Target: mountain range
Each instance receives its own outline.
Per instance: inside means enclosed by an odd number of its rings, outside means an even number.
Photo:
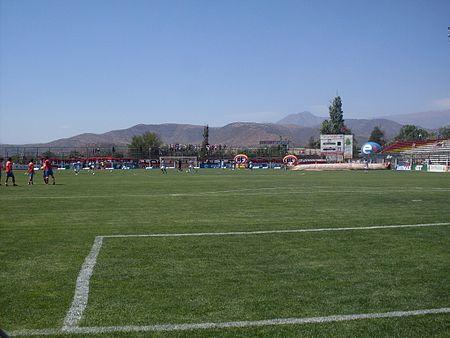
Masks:
[[[209,143],[214,144],[225,144],[229,146],[240,146],[247,147],[259,145],[259,141],[288,139],[291,145],[299,147],[307,145],[311,137],[318,139],[320,132],[320,125],[325,118],[317,116],[309,112],[300,112],[302,113],[291,114],[276,123],[235,122],[222,127],[209,127]],[[203,126],[186,124],[139,124],[129,128],[110,131],[102,134],[86,133],[41,144],[13,145],[23,147],[81,147],[89,145],[124,145],[129,144],[133,136],[142,134],[146,132],[152,132],[158,134],[164,144],[198,144],[202,142]],[[385,132],[385,139],[391,139],[397,135],[403,124],[412,124],[430,129],[436,129],[444,125],[450,125],[450,109],[448,110],[390,116],[385,118],[363,119],[345,119],[346,126],[350,128],[359,144],[366,142],[375,125]],[[0,148],[4,148],[12,146],[3,144]]]
[[[396,122],[402,125],[409,124],[419,126],[431,130],[450,125],[450,109],[445,110],[431,111],[418,113],[402,114],[382,116],[371,120],[387,120],[392,122]],[[314,115],[307,111],[289,115],[276,123],[281,124],[293,124],[311,127],[319,126],[327,117],[321,117]],[[346,119],[346,121],[354,121],[352,120]]]

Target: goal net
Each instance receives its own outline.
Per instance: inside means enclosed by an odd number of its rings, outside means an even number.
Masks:
[[[188,168],[191,163],[195,167],[197,167],[198,163],[197,158],[196,156],[163,156],[159,158],[161,164],[164,161],[166,167],[169,168],[173,168],[177,169],[179,168],[183,169]]]

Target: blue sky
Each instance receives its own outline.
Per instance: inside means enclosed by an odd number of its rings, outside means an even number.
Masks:
[[[136,124],[183,123],[219,126],[236,121],[275,122],[289,114],[307,110],[317,115],[327,116],[329,102],[338,92],[342,99],[345,118],[363,118],[450,108],[450,44],[446,30],[450,23],[450,0],[444,0],[351,0],[322,1],[254,0],[160,0],[0,0],[0,143],[24,143],[45,142],[86,132],[98,133],[129,127]]]

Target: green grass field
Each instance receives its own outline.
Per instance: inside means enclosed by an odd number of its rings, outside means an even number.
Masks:
[[[45,186],[38,174],[34,186],[26,186],[26,176],[20,171],[15,172],[19,187],[0,185],[0,328],[14,336],[77,337],[433,337],[450,337],[450,174],[382,171],[376,172],[295,172],[276,170],[239,171],[204,169],[195,174],[141,170],[82,172],[77,176],[71,171],[56,172],[56,186]],[[361,318],[275,325],[274,320],[389,313],[403,311],[408,315],[385,318]],[[89,297],[74,330],[62,331],[77,290]],[[103,240],[88,278],[89,291],[80,291],[77,279],[82,275],[86,258],[95,247],[95,238]],[[171,324],[234,323],[244,327],[177,327]],[[431,224],[443,224],[417,227],[367,228],[382,226]],[[167,325],[170,331],[153,331],[156,325]],[[412,311],[431,310],[439,312],[409,315]],[[279,232],[300,229],[323,230],[307,232]],[[333,231],[328,228],[362,228]],[[253,323],[265,320],[269,322],[259,326]]]

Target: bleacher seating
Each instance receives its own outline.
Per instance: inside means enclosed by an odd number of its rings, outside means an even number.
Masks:
[[[381,153],[384,154],[396,154],[400,156],[409,158],[411,157],[419,159],[427,160],[431,163],[442,163],[446,164],[449,163],[450,157],[450,139],[442,139],[440,140],[431,140],[409,141],[399,141],[384,148]]]
[[[437,141],[438,140],[416,140],[414,141],[398,141],[384,148],[381,152],[382,153],[402,153],[414,148],[418,148],[422,146],[432,144],[434,145]]]

